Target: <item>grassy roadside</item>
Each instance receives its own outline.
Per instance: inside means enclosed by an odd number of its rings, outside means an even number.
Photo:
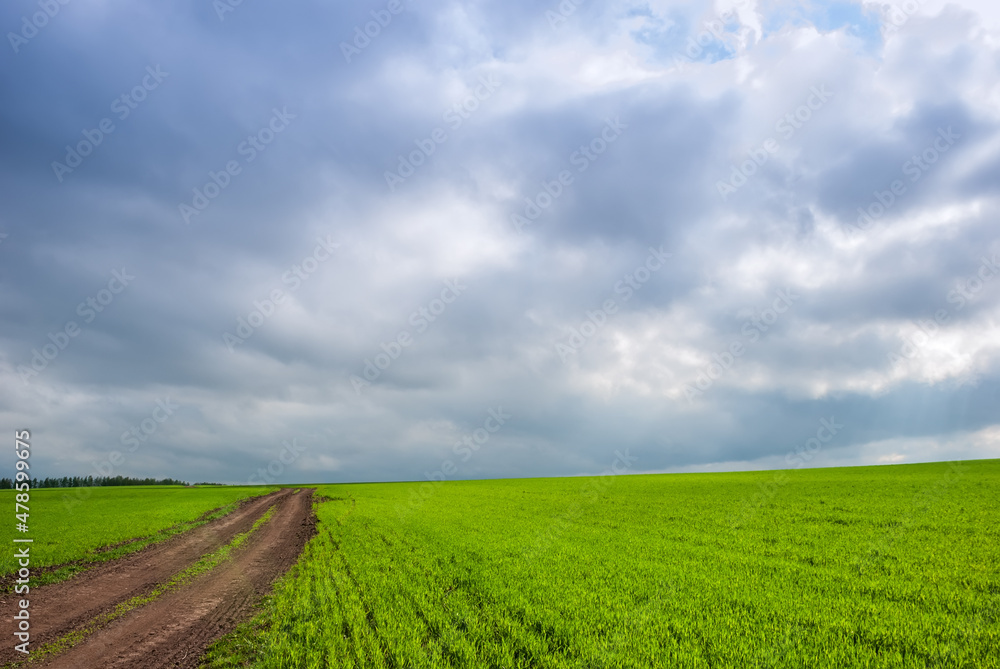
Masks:
[[[100,563],[118,559],[179,534],[196,528],[232,512],[243,500],[276,491],[276,487],[195,488],[145,487],[136,486],[127,488],[89,488],[85,502],[67,508],[65,501],[66,490],[49,488],[31,492],[29,533],[20,536],[34,539],[31,548],[32,587],[59,582]],[[15,564],[12,552],[0,554],[0,594],[13,591]],[[0,503],[9,502],[13,508],[13,491],[1,491]],[[0,537],[9,544],[14,530],[6,525]]]
[[[241,623],[229,634],[223,637],[210,647],[202,661],[201,669],[237,669],[251,666],[252,658],[259,656],[268,646],[264,632],[272,629],[276,618],[276,594],[266,595],[257,605],[255,613],[247,620]],[[300,564],[296,564],[275,582],[273,592],[277,593],[280,588],[292,587]],[[317,516],[321,505],[332,500],[324,495],[314,494],[312,505],[313,511]]]
[[[130,612],[155,601],[167,594],[191,582],[200,575],[210,571],[230,558],[232,553],[249,539],[251,535],[272,518],[277,507],[273,504],[254,524],[250,529],[237,535],[226,545],[209,554],[202,556],[197,562],[175,575],[168,581],[158,585],[149,593],[135,597],[119,604],[114,610],[93,619],[84,627],[68,634],[32,652],[28,660],[24,662],[7,664],[3,669],[37,663],[55,654],[64,652],[114,621]]]

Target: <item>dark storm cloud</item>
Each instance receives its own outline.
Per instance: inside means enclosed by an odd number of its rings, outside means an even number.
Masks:
[[[977,32],[977,13],[959,9],[911,21],[884,40],[861,5],[816,3],[790,13],[784,3],[743,3],[714,36],[719,10],[699,4],[580,3],[574,11],[528,3],[333,6],[312,1],[274,8],[245,2],[223,13],[209,1],[153,8],[120,2],[66,6],[2,63],[0,258],[0,368],[5,373],[0,409],[8,424],[35,429],[46,446],[35,454],[46,474],[89,473],[117,450],[127,453],[118,473],[244,482],[294,440],[302,449],[281,480],[417,480],[458,458],[460,477],[564,475],[600,472],[627,448],[638,471],[778,465],[830,415],[846,425],[816,464],[997,455],[990,407],[997,381],[995,319],[1000,281],[975,280],[983,260],[1000,252],[995,233],[996,124],[980,90],[996,85],[993,42]],[[851,231],[865,208],[948,126],[961,135],[868,230]],[[465,461],[458,445],[500,407],[512,417]],[[771,136],[780,146],[727,198],[719,189]],[[787,137],[778,126],[821,85],[834,93]],[[940,308],[950,320],[900,362],[891,359]],[[0,25],[17,35],[36,4],[0,10]],[[719,375],[711,365],[736,342],[745,348]],[[797,296],[786,312],[768,312],[783,289]],[[161,401],[177,407],[162,421],[149,421]],[[698,36],[705,43],[696,58],[682,52]],[[654,271],[645,264],[651,253],[670,254]],[[447,281],[463,287],[442,298]]]

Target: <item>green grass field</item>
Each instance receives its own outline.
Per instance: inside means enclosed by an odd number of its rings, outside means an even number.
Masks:
[[[123,486],[90,488],[40,489],[30,490],[28,533],[22,534],[15,530],[13,517],[3,525],[0,540],[10,546],[12,538],[32,537],[31,564],[36,584],[49,583],[66,577],[86,565],[79,564],[55,571],[36,571],[40,568],[77,561],[90,562],[116,558],[191,527],[193,522],[208,511],[231,505],[244,498],[271,492],[277,488],[212,486],[195,488],[164,486]],[[0,553],[0,575],[10,574],[17,568],[13,550]],[[16,491],[0,490],[0,503],[13,511]],[[226,507],[220,513],[232,510]]]
[[[215,645],[206,667],[501,667],[590,668],[633,667],[1000,667],[1000,460],[959,463],[745,473],[461,482],[317,486],[319,530],[295,568],[280,581],[258,617]]]

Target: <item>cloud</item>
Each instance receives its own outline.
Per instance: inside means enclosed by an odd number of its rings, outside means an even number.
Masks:
[[[456,470],[455,478],[600,473],[627,447],[641,472],[773,467],[832,415],[846,427],[812,464],[858,464],[998,456],[990,401],[998,381],[997,192],[997,13],[991,4],[923,2],[914,14],[887,14],[872,3],[727,3],[501,4],[407,3],[387,21],[380,5],[341,8],[309,2],[294,8],[244,4],[220,17],[208,3],[182,3],[168,12],[136,3],[66,7],[5,58],[0,234],[0,412],[9,423],[37,434],[36,466],[43,475],[90,474],[116,451],[126,454],[116,473],[240,482],[301,446],[276,478],[286,481],[409,480],[433,474],[498,406],[512,417]],[[24,29],[21,10],[4,8],[0,20],[15,35]],[[179,407],[161,422],[152,414],[167,397]],[[122,291],[110,292],[114,271],[135,276]],[[645,263],[652,249],[670,257],[653,271]],[[467,288],[443,294],[450,280]]]

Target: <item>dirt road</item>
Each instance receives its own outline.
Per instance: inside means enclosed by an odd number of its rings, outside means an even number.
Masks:
[[[84,668],[95,667],[196,667],[207,646],[230,630],[250,613],[254,603],[269,590],[273,581],[291,566],[314,531],[315,521],[311,511],[311,488],[295,493],[287,489],[250,500],[228,516],[117,561],[103,564],[64,582],[31,590],[32,649],[87,626],[96,617],[137,596],[144,595],[250,528],[274,504],[276,508],[270,520],[255,531],[226,561],[183,586],[127,614],[91,634],[70,649],[35,666]],[[0,664],[24,657],[9,648],[0,649]]]

